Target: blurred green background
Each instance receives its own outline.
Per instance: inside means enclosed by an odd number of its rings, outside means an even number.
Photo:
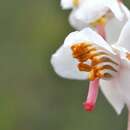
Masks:
[[[1,0],[0,3],[0,130],[125,130],[127,126],[127,112],[126,107],[121,116],[117,116],[114,110],[108,103],[102,94],[100,93],[96,108],[94,112],[90,113],[85,112],[82,107],[82,103],[85,98],[88,81],[76,81],[66,80],[61,78],[56,75],[52,68],[50,64],[50,57],[61,44],[68,33],[73,30],[70,26],[67,20],[70,11],[63,11],[60,6],[60,0]],[[125,1],[127,5],[130,4],[129,0]]]

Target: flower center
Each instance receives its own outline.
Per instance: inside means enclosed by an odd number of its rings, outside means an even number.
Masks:
[[[118,70],[118,63],[116,59],[109,53],[102,48],[88,42],[84,42],[75,44],[71,47],[73,57],[77,59],[79,61],[78,68],[81,71],[89,72],[89,77],[88,75],[89,80],[94,80],[98,78],[109,79],[113,77],[114,75]]]
[[[80,0],[72,0],[74,6],[77,7],[79,4]]]
[[[102,17],[98,19],[93,22],[92,21],[90,25],[96,27],[98,25],[105,25],[107,21],[107,17],[106,16],[102,16]]]

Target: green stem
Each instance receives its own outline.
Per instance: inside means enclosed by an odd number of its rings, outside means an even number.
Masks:
[[[130,111],[128,109],[128,126],[127,130],[130,130]]]

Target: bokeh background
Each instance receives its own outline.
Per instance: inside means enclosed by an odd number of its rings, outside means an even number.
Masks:
[[[95,111],[91,113],[85,112],[82,107],[82,103],[85,99],[86,92],[88,84],[88,81],[76,81],[66,80],[61,78],[56,75],[52,68],[50,64],[50,57],[61,44],[69,32],[73,31],[69,24],[67,19],[70,11],[63,11],[60,6],[60,0],[1,0],[0,3],[0,130],[125,130],[127,123],[127,109],[125,108],[119,117],[108,103],[102,94],[100,93]],[[127,0],[125,2],[130,8],[130,2]]]

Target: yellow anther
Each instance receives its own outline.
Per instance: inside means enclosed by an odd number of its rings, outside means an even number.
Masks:
[[[79,4],[80,0],[71,0],[73,1],[73,4],[76,8]]]
[[[105,65],[103,66],[97,66],[94,68],[98,71],[103,70],[105,69],[110,70],[117,72],[117,70],[113,67],[110,65]]]
[[[96,77],[94,69],[92,70],[88,73],[88,79],[91,80],[91,81],[96,79],[98,77]]]
[[[128,54],[126,56],[129,61],[130,59],[130,53],[126,53]]]
[[[101,71],[98,72],[97,71],[96,76],[99,78],[103,78],[108,79],[112,78],[112,75],[108,73],[103,74],[99,72]]]
[[[95,65],[103,62],[107,62],[117,65],[119,64],[117,63],[108,57],[106,56],[108,55],[103,55],[103,57],[99,55],[100,56],[94,56],[92,60],[93,60],[93,65]]]
[[[78,67],[80,71],[83,71],[90,72],[92,68],[91,67],[90,65],[85,64],[81,62],[81,63],[78,64]]]
[[[91,25],[95,27],[95,26],[100,25],[105,25],[107,21],[107,18],[104,16],[91,23]]]

